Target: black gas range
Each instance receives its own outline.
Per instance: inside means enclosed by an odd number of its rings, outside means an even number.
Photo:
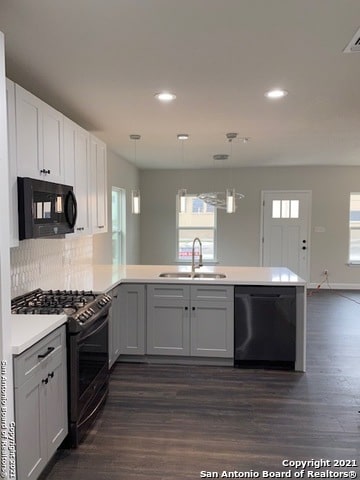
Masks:
[[[18,296],[11,301],[11,314],[18,314],[65,314],[68,316],[69,330],[75,332],[87,328],[101,312],[104,308],[107,309],[111,299],[109,295],[102,293],[97,293],[90,290],[43,290],[39,288],[23,295]]]
[[[39,288],[30,292],[13,299],[11,303],[12,309],[12,313],[19,314],[60,314],[64,312],[66,308],[70,314],[83,307],[88,303],[96,299],[97,294],[91,291],[67,290],[43,290]]]
[[[68,389],[69,423],[69,437],[67,441],[67,446],[76,447],[88,431],[96,416],[107,399],[109,379],[108,360],[109,353],[108,344],[108,323],[111,298],[108,294],[82,290],[47,290],[37,289],[26,294],[14,298],[11,303],[11,313],[16,314],[24,314],[28,315],[41,314],[66,314],[68,319],[67,324]]]

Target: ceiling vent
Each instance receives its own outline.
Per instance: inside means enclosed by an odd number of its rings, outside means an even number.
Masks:
[[[359,28],[349,43],[345,48],[343,51],[345,53],[355,53],[359,52],[360,54],[360,28]]]

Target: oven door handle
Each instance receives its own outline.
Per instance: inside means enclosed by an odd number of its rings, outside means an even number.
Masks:
[[[107,389],[104,394],[101,397],[99,401],[95,407],[93,409],[86,417],[86,418],[81,421],[78,425],[78,428],[81,428],[96,412],[104,401],[108,393]]]
[[[108,316],[107,314],[105,318],[98,327],[93,330],[91,328],[90,331],[85,330],[86,334],[85,335],[80,337],[79,340],[79,342],[81,342],[86,339],[95,334],[103,328],[108,322]],[[95,319],[94,322],[96,321]],[[103,313],[102,311],[101,313]]]

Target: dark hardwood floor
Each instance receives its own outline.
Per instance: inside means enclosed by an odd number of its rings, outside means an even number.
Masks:
[[[226,367],[166,366],[137,364],[117,364],[112,372],[109,398],[106,405],[86,439],[77,450],[61,451],[57,454],[56,462],[43,478],[47,480],[115,480],[124,479],[143,480],[198,479],[201,471],[218,472],[220,476],[223,471],[255,472],[270,471],[288,471],[282,464],[283,459],[299,460],[318,459],[353,459],[360,462],[360,340],[360,292],[341,292],[359,302],[354,302],[329,291],[319,291],[308,298],[307,373],[261,370],[245,370]],[[346,467],[331,470],[347,471]]]

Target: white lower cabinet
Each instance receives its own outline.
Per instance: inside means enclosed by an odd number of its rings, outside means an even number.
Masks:
[[[212,302],[206,301],[193,301],[191,315],[191,356],[231,357],[233,357],[233,305],[229,302],[222,302],[216,301]]]
[[[148,285],[147,298],[147,354],[213,357],[220,357],[224,358],[233,357],[233,327],[234,323],[233,304],[233,286],[216,286],[198,285],[194,286],[182,285]]]
[[[118,358],[120,354],[133,355],[145,355],[145,285],[139,284],[121,284],[114,288],[109,293],[112,298],[112,305],[110,310],[109,321],[109,368],[111,368]]]
[[[17,475],[18,480],[37,479],[47,463],[65,438],[68,432],[67,397],[66,339],[66,328],[62,326],[18,356],[14,357],[15,414],[16,425]]]
[[[148,285],[147,300],[147,354],[188,356],[190,351],[190,345],[189,341],[190,329],[189,304],[189,286],[166,286]]]
[[[128,355],[145,355],[145,285],[139,284],[124,284],[120,286],[120,303],[121,307],[120,318],[120,353]]]
[[[223,285],[197,285],[191,287],[191,341],[190,348],[192,356],[203,356],[229,358],[233,357],[234,349],[234,287]]]

